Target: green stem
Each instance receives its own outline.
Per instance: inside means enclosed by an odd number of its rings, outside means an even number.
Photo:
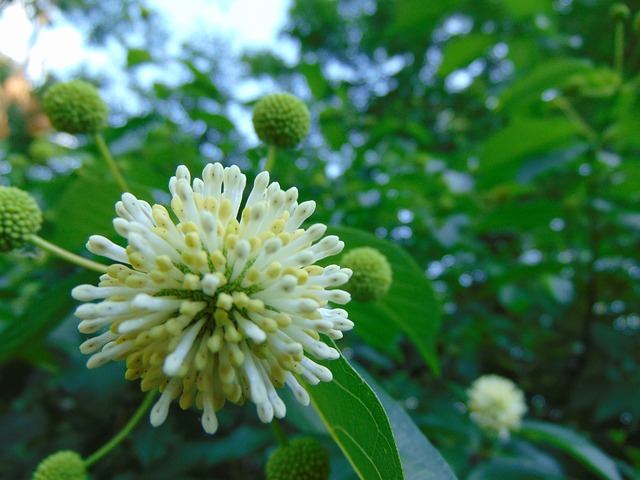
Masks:
[[[107,266],[82,257],[45,240],[37,235],[33,234],[28,238],[32,243],[42,249],[59,256],[59,257],[70,262],[88,269],[96,271],[100,273],[107,273]]]
[[[623,76],[624,56],[624,22],[621,20],[617,20],[615,27],[614,52],[614,68],[616,72],[622,81]]]
[[[120,172],[108,148],[103,136],[100,132],[96,132],[94,136],[97,145],[100,152],[107,164],[110,170],[117,182],[120,188],[124,192],[131,192],[126,182]]]
[[[281,446],[285,446],[288,445],[288,440],[279,422],[274,418],[270,425],[271,429]]]
[[[139,422],[151,405],[158,391],[153,390],[148,392],[145,398],[127,423],[112,439],[91,455],[84,460],[84,464],[87,468],[105,456],[119,444],[123,440],[127,437]]]
[[[598,135],[586,122],[579,114],[565,97],[560,96],[555,99],[555,103],[558,107],[565,115],[578,129],[582,134],[585,137],[594,144],[598,144]]]
[[[268,172],[271,172],[275,165],[276,153],[276,146],[272,144],[269,147],[267,159],[266,161],[264,170]]]

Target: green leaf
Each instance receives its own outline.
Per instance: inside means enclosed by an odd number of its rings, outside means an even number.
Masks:
[[[325,98],[330,93],[330,87],[322,72],[322,69],[318,63],[304,63],[298,67],[300,71],[305,77],[312,93],[315,99],[320,100]]]
[[[201,110],[195,110],[190,113],[192,119],[197,120],[202,120],[206,123],[208,127],[213,128],[223,133],[228,133],[236,128],[233,122],[223,115],[211,113]]]
[[[358,371],[372,388],[380,400],[388,416],[397,444],[405,475],[409,480],[456,480],[454,473],[435,447],[429,441],[402,407],[394,400],[362,369],[358,367]]]
[[[152,56],[147,50],[143,49],[138,49],[132,48],[127,51],[127,67],[131,67],[139,65],[143,63],[152,62],[153,60]]]
[[[328,108],[320,113],[319,119],[322,133],[332,149],[339,150],[344,144],[348,142],[348,131],[345,127],[345,114],[340,110],[333,108]]]
[[[472,34],[467,36],[455,37],[448,42],[442,50],[443,60],[437,72],[438,77],[443,78],[458,69],[466,67],[474,60],[484,55],[489,47],[494,41],[493,36],[482,34]]]
[[[515,111],[529,106],[533,103],[542,103],[541,94],[548,89],[562,89],[567,81],[578,73],[587,71],[591,68],[591,64],[585,60],[569,58],[554,59],[543,63],[517,80],[513,82],[511,86],[504,90],[499,99],[499,108],[509,108]]]
[[[609,480],[623,480],[614,461],[606,454],[596,446],[575,431],[566,427],[546,422],[529,420],[524,422],[520,431],[520,435],[532,441],[537,441],[546,443],[563,451],[575,458],[602,478]]]
[[[537,227],[548,228],[549,223],[553,218],[561,216],[562,211],[558,201],[545,199],[534,199],[530,200],[519,198],[514,198],[494,206],[488,211],[476,219],[478,231],[483,232],[518,231],[522,231],[531,230]]]
[[[372,340],[372,344],[378,346],[382,343],[393,344],[394,337],[401,333],[405,334],[418,350],[425,361],[436,375],[439,374],[439,364],[436,351],[437,334],[441,319],[440,307],[430,283],[423,271],[405,250],[390,242],[358,229],[332,226],[328,233],[337,235],[346,243],[345,252],[353,248],[365,246],[376,248],[387,257],[393,272],[393,283],[387,295],[375,302],[367,304],[355,301],[350,302],[347,308],[350,318],[355,322],[355,331],[360,332],[365,340]]]
[[[565,476],[556,474],[558,472],[549,472],[547,468],[530,459],[522,458],[497,458],[483,463],[474,468],[467,477],[467,480],[564,480]]]
[[[79,177],[71,184],[55,207],[52,222],[54,226],[53,232],[47,239],[59,246],[74,251],[82,250],[90,235],[100,234],[113,239],[114,235],[112,220],[115,216],[115,204],[120,198],[122,193],[114,181],[99,178],[91,179]]]
[[[318,362],[331,370],[333,374],[333,381],[311,386],[308,390],[313,405],[331,435],[343,452],[360,478],[364,480],[401,480],[405,478],[399,454],[389,420],[385,411],[375,393],[346,360],[342,356],[336,360]],[[334,341],[326,340],[329,345],[335,347]]]
[[[543,13],[551,13],[553,10],[553,2],[550,0],[531,0],[527,1],[515,0],[501,0],[500,2],[508,14],[518,19],[524,18]]]
[[[502,182],[515,180],[518,171],[525,159],[535,154],[545,151],[561,143],[571,141],[577,132],[577,127],[564,117],[542,118],[518,118],[513,120],[511,124],[496,132],[485,141],[480,152],[480,167],[478,173],[478,180],[479,186],[485,186],[496,185]]]
[[[9,323],[0,332],[0,364],[13,357],[22,353],[25,346],[30,345],[38,338],[45,334],[60,322],[65,314],[70,310],[72,303],[70,295],[71,289],[82,282],[80,278],[83,274],[77,274],[53,284],[52,288],[44,292],[26,310],[20,317]]]

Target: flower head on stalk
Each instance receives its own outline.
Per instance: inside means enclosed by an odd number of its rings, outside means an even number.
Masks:
[[[80,285],[73,290],[74,299],[87,302],[76,309],[81,333],[103,332],[82,344],[81,351],[92,355],[87,364],[91,369],[112,360],[126,360],[126,379],[142,378],[141,387],[145,392],[158,387],[163,393],[151,411],[151,423],[157,427],[166,419],[170,402],[179,395],[183,410],[195,403],[203,412],[201,421],[205,432],[214,433],[218,425],[215,413],[228,401],[240,405],[246,400],[253,402],[263,423],[285,416],[285,406],[275,389],[287,385],[301,404],[309,404],[309,396],[301,383],[315,384],[333,379],[330,370],[310,359],[338,359],[339,352],[322,341],[319,334],[335,339],[354,326],[343,309],[329,307],[329,303],[346,304],[350,294],[335,288],[346,283],[353,272],[335,265],[320,267],[315,262],[340,252],[344,244],[335,236],[323,237],[327,227],[317,223],[304,230],[301,225],[316,209],[313,201],[297,203],[298,189],[282,190],[277,182],[270,183],[267,171],[259,174],[242,210],[246,176],[235,166],[225,168],[218,163],[206,165],[201,178],[192,179],[189,170],[181,165],[169,182],[172,210],[179,221],[177,225],[163,205],[152,206],[126,192],[116,206],[115,230],[128,241],[126,249],[101,236],[92,236],[86,246],[92,252],[118,262],[110,266],[98,286]]]
[[[527,410],[524,394],[511,380],[497,375],[483,375],[474,381],[468,391],[468,404],[471,414],[471,419],[485,431],[507,441],[510,437],[510,431],[514,431],[520,428],[522,418]]]

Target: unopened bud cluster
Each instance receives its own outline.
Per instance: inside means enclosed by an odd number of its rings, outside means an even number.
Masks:
[[[27,243],[29,236],[35,233],[40,229],[42,222],[42,213],[34,198],[26,192],[14,187],[0,187],[0,252],[7,252],[20,247]]]
[[[310,125],[310,114],[305,104],[297,97],[288,93],[276,93],[267,96],[258,101],[254,108],[253,121],[254,128],[259,138],[266,143],[283,148],[292,148],[299,144],[309,133]]]

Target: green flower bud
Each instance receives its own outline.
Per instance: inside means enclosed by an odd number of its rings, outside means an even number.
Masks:
[[[267,462],[266,467],[266,480],[328,480],[330,475],[330,465],[328,451],[317,441],[311,437],[302,437],[291,440],[287,445],[281,446],[272,453]]]
[[[83,460],[80,455],[73,451],[65,450],[67,451],[59,451],[45,458],[38,466],[33,475],[32,480],[87,480],[87,472]]]
[[[310,114],[305,104],[298,98],[288,93],[276,93],[264,97],[256,103],[253,115],[253,123],[255,131],[259,138],[266,143],[283,148],[292,148],[299,144],[309,133],[310,123]]]
[[[43,108],[53,125],[57,130],[69,133],[93,133],[102,129],[107,125],[108,108],[93,85],[81,80],[73,80],[68,82],[58,83],[48,90],[43,99]]]
[[[363,302],[374,301],[384,296],[388,291],[392,282],[392,269],[387,259],[381,252],[374,248],[368,247],[359,247],[348,251],[342,258],[339,266],[351,269],[353,273],[349,281],[344,288],[351,293],[353,299]]]
[[[40,229],[42,222],[42,213],[34,198],[26,192],[14,187],[4,187],[0,186],[0,252],[7,252],[24,245],[28,240],[28,236],[35,233]]]
[[[609,11],[609,15],[616,21],[621,21],[626,20],[630,17],[631,13],[629,8],[626,4],[620,3],[615,3],[610,7]]]

